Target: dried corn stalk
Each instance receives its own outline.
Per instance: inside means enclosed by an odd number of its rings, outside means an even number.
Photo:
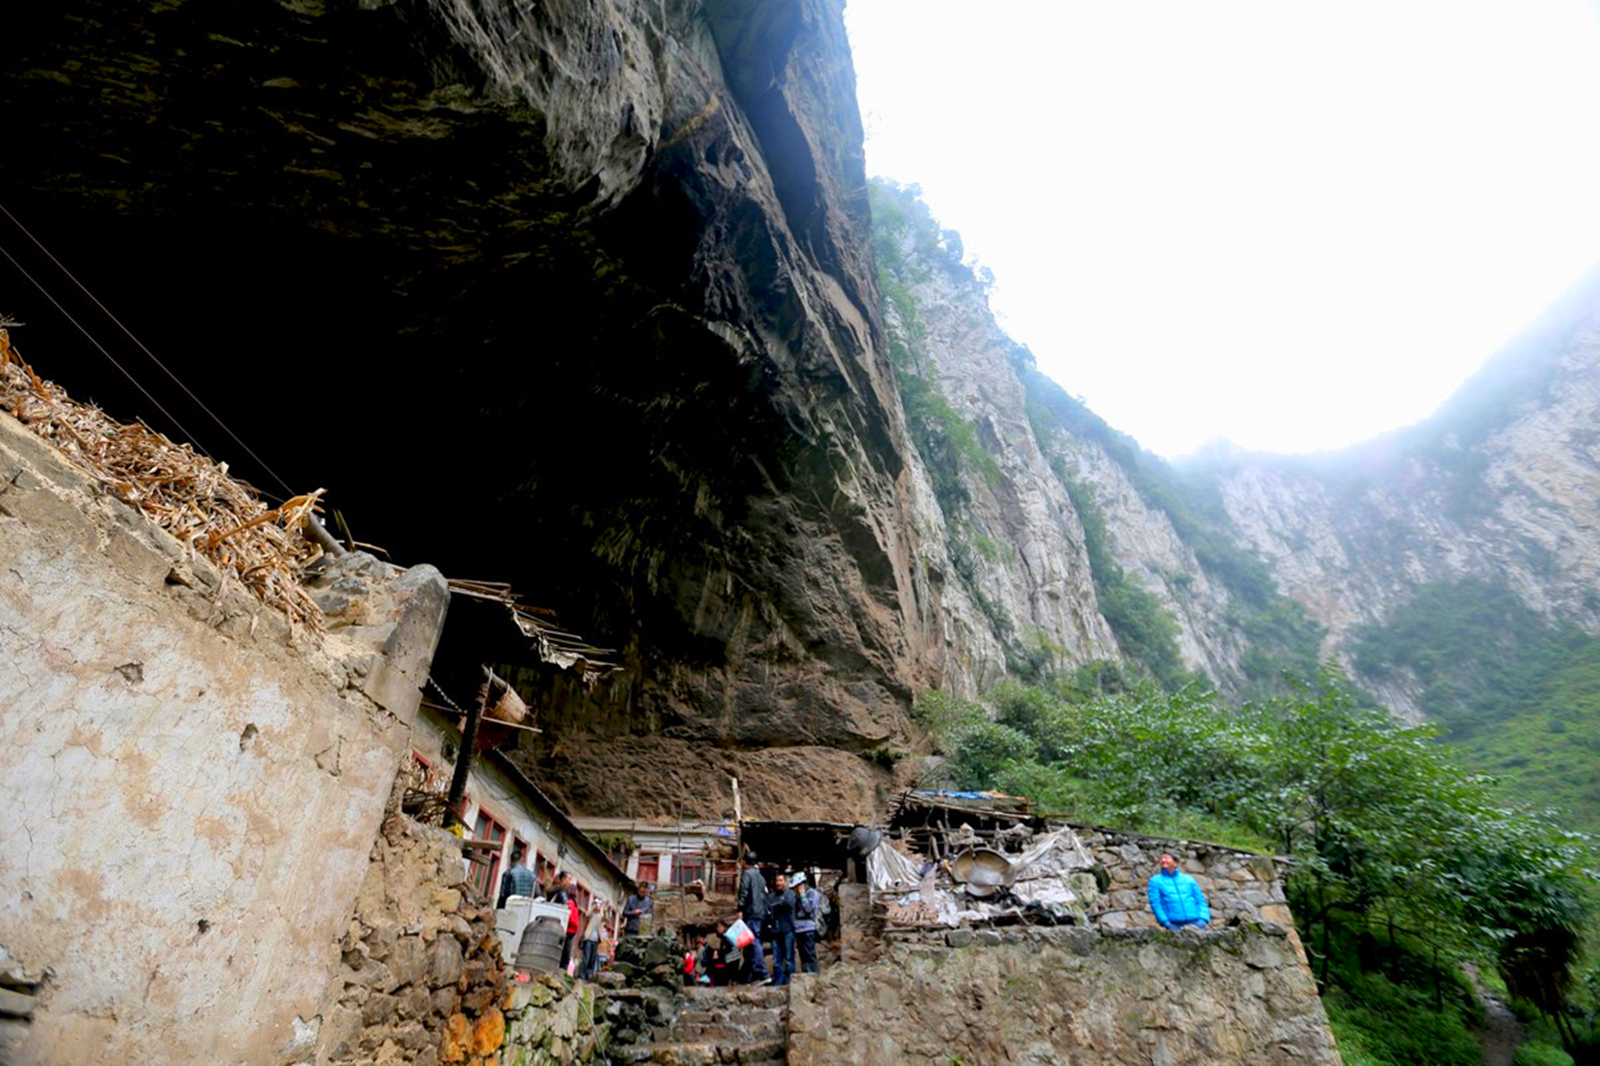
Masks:
[[[234,580],[293,623],[320,634],[324,628],[321,611],[302,588],[306,570],[322,553],[301,531],[318,507],[322,490],[295,497],[276,509],[267,507],[255,490],[229,476],[227,467],[142,425],[118,423],[96,407],[73,401],[62,388],[39,377],[22,359],[5,329],[0,327],[0,407],[58,449],[106,486],[114,496],[135,508],[219,569],[225,584]]]

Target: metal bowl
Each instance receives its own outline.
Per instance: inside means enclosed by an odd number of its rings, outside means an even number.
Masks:
[[[951,860],[950,869],[955,880],[963,884],[969,895],[982,898],[996,894],[999,890],[1012,884],[1015,874],[1015,867],[1002,853],[987,848],[974,848],[960,853]]]

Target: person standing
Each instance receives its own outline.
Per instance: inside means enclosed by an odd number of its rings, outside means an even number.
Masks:
[[[520,843],[513,845],[511,866],[502,874],[496,909],[503,909],[510,897],[514,895],[532,897],[537,889],[537,882],[534,874],[525,864],[526,846]]]
[[[747,852],[746,857],[746,869],[742,875],[739,888],[737,917],[743,920],[754,935],[754,940],[750,947],[750,977],[752,982],[767,983],[769,978],[765,961],[762,940],[768,908],[768,891],[765,880],[756,865],[757,857],[754,852]]]
[[[806,881],[802,880],[794,886],[794,936],[799,958],[799,966],[802,973],[818,973],[815,943],[818,909],[818,894],[810,889]]]
[[[570,874],[563,871],[555,874],[549,901],[567,906],[568,914],[559,965],[560,969],[565,970],[571,961],[574,948],[576,944],[579,921],[578,907],[571,891]]]
[[[1148,898],[1154,916],[1163,928],[1173,930],[1189,927],[1204,928],[1210,921],[1209,907],[1202,890],[1193,877],[1179,869],[1177,861],[1171,853],[1164,853],[1159,858],[1160,871],[1149,880]]]
[[[582,936],[581,947],[582,968],[579,975],[585,980],[592,980],[598,971],[598,951],[606,910],[605,902],[596,896],[591,902]]]
[[[653,900],[650,895],[652,885],[645,881],[640,881],[636,888],[636,894],[626,900],[622,913],[624,920],[624,937],[638,937],[641,917],[653,914]]]
[[[794,965],[795,932],[794,915],[796,896],[788,887],[786,874],[775,875],[773,892],[769,898],[769,910],[766,924],[771,934],[773,945],[772,984],[776,986],[788,985]]]

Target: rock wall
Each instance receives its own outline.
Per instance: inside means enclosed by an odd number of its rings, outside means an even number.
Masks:
[[[879,961],[795,978],[791,986],[789,1062],[795,1066],[849,1062],[869,1066],[897,1066],[906,1062],[1055,1064],[1080,1063],[1174,1066],[1187,1063],[1337,1065],[1340,1060],[1312,976],[1281,929],[1244,927],[1205,935],[1034,928],[991,933],[998,943],[973,943],[962,948],[892,943]]]
[[[605,1020],[594,987],[586,983],[575,982],[563,975],[533,975],[530,980],[513,985],[506,1011],[507,1025],[505,1045],[499,1057],[503,1066],[567,1066],[599,1061],[610,1036],[610,1022]]]
[[[246,595],[7,416],[0,413],[0,745],[0,790],[15,807],[0,829],[0,952],[29,974],[44,974],[27,1031],[16,1035],[7,1062],[296,1062],[313,1041],[323,986],[339,966],[339,943],[405,743],[447,603],[444,581],[431,567],[366,574],[320,643]]]
[[[1345,639],[1358,626],[1383,622],[1424,584],[1473,578],[1512,590],[1533,612],[1600,631],[1600,444],[1594,428],[1600,421],[1600,279],[1599,274],[1580,285],[1489,364],[1432,418],[1416,427],[1337,453],[1305,459],[1242,455],[1212,456],[1206,463],[1218,477],[1226,510],[1241,538],[1268,562],[1281,586],[1328,628],[1324,652],[1350,663]],[[1365,678],[1391,709],[1408,718],[1420,717],[1416,689],[1403,678]]]
[[[341,942],[341,966],[325,990],[324,1003],[311,1028],[315,1048],[298,1061],[325,1066],[355,1066],[368,1063],[463,1064],[482,1066],[496,1058],[507,1037],[507,1010],[513,1005],[491,905],[480,899],[464,875],[459,838],[435,827],[424,826],[391,810],[384,821]]]
[[[1215,927],[1240,922],[1277,924],[1286,928],[1299,949],[1280,877],[1280,863],[1272,858],[1207,844],[1157,838],[1109,829],[1078,827],[1079,838],[1105,871],[1109,882],[1090,910],[1090,919],[1102,929],[1157,928],[1147,897],[1148,880],[1158,872],[1160,855],[1170,852],[1205,891]]]
[[[1233,598],[1225,582],[1207,572],[1168,514],[1145,499],[1125,469],[1095,441],[1063,439],[1057,442],[1064,465],[1087,486],[1103,516],[1116,562],[1169,612],[1178,625],[1177,647],[1185,665],[1224,685],[1240,676],[1242,655],[1249,643],[1229,611]]]
[[[1077,662],[1118,657],[1117,640],[1099,611],[1079,515],[1041,448],[1029,418],[1027,396],[1011,362],[1015,345],[995,323],[982,291],[969,271],[938,254],[918,251],[914,232],[902,236],[902,254],[918,266],[907,274],[921,329],[914,350],[917,374],[934,380],[955,413],[974,427],[978,442],[995,459],[995,474],[966,478],[967,506],[961,518],[941,514],[931,486],[917,499],[930,532],[923,537],[925,563],[941,577],[942,637],[952,654],[946,659],[942,685],[970,698],[1002,681],[1010,667],[1008,652],[1041,638],[1058,648],[1065,661]],[[970,559],[972,578],[963,581],[950,560],[950,552],[964,550]],[[1000,550],[974,550],[971,544],[980,536]],[[908,325],[891,316],[890,328],[905,333]],[[1007,620],[1002,630],[991,615],[997,612]]]

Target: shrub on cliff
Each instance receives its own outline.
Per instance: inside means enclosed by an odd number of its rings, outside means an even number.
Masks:
[[[1579,1036],[1564,1018],[1583,931],[1592,911],[1587,842],[1539,816],[1507,808],[1488,779],[1462,773],[1431,727],[1412,727],[1355,699],[1338,671],[1325,667],[1317,678],[1293,685],[1293,695],[1233,708],[1196,684],[1168,694],[1147,677],[1106,692],[1074,675],[1042,687],[1006,686],[991,693],[992,721],[974,705],[943,702],[941,743],[958,786],[1020,792],[1077,819],[1169,834],[1260,839],[1297,859],[1288,894],[1321,983],[1353,987],[1368,967],[1335,968],[1360,936],[1383,946],[1377,961],[1400,986],[1427,986],[1437,1011],[1448,1001],[1440,993],[1462,958],[1492,962],[1511,990],[1543,1009],[1569,1044]],[[1347,1000],[1353,1025],[1381,1005],[1373,984],[1363,1000]],[[1384,1062],[1426,1061],[1398,1051]],[[1427,957],[1427,964],[1407,970],[1403,960]]]

